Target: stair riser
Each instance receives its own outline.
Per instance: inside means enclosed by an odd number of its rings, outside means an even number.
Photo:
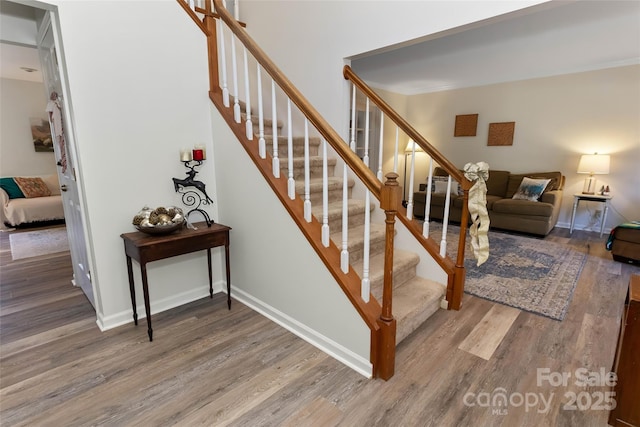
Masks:
[[[309,173],[310,171],[310,178],[321,178],[323,175],[323,168],[322,164],[315,165],[310,165]],[[301,164],[294,164],[293,172],[295,181],[304,179],[304,164],[302,161]],[[288,176],[288,170],[287,159],[281,159],[281,175]],[[327,169],[328,173],[328,176],[334,176],[335,168],[335,159],[332,165],[328,165]]]
[[[328,220],[329,227],[330,229],[330,233],[342,232],[342,216],[330,216]],[[348,227],[355,227],[362,224],[364,221],[364,214],[363,210],[355,213],[350,213],[348,219]],[[322,224],[322,215],[318,214],[316,218]],[[337,241],[336,245],[341,248],[341,243]]]
[[[294,157],[304,157],[304,138],[299,138],[297,137],[293,139],[293,153]],[[279,137],[278,142],[278,157],[288,157],[289,150],[288,149],[288,141],[286,137]],[[320,141],[317,139],[310,139],[309,144],[309,156],[319,156],[319,149]],[[271,137],[265,137],[265,140],[267,148],[267,152],[273,155],[273,145]]]
[[[384,236],[380,239],[374,239],[370,240],[370,257],[380,253],[383,253],[385,248],[385,241]],[[361,241],[360,244],[349,250],[349,262],[354,263],[362,260],[364,253],[364,247]],[[341,242],[338,244],[341,245]],[[351,237],[351,233],[349,236]]]
[[[398,288],[400,286],[412,278],[416,277],[416,268],[414,264],[410,266],[404,266],[401,268],[394,268],[392,281],[394,289]],[[377,277],[370,277],[371,291],[378,301],[381,301],[384,278],[385,277],[381,276]]]

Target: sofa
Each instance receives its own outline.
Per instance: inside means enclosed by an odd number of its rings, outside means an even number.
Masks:
[[[43,176],[17,177],[6,177],[0,178],[0,201],[2,205],[0,227],[13,227],[35,222],[58,220],[64,220],[63,203],[57,175],[45,175]]]
[[[514,174],[508,171],[490,170],[487,182],[487,208],[491,228],[507,230],[543,236],[547,235],[556,225],[559,215],[565,178],[561,172],[541,172],[518,174]],[[430,218],[442,220],[444,216],[444,210],[446,198],[446,186],[438,185],[443,180],[448,180],[448,175],[444,169],[436,167],[433,175],[431,193]],[[449,213],[449,221],[460,223],[464,196],[452,180]],[[421,185],[421,191],[413,193],[413,216],[419,218],[424,218],[426,195],[426,185]],[[540,184],[541,180],[547,183],[541,195],[533,195],[526,192],[527,186],[522,187],[521,184],[530,183]]]

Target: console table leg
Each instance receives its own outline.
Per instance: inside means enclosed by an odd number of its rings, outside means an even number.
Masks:
[[[213,279],[212,272],[211,248],[207,249],[208,272],[209,278],[209,282],[210,298],[213,298],[213,290],[212,281]]]
[[[148,328],[148,332],[149,340],[153,342],[153,333],[151,321],[150,305],[148,287],[147,274],[146,265],[141,264],[141,273],[143,285],[143,291],[145,304],[145,308]]]
[[[136,301],[134,283],[132,264],[131,257],[127,256],[126,258],[129,283],[131,299],[132,304],[134,324],[137,325],[138,321],[136,305]]]

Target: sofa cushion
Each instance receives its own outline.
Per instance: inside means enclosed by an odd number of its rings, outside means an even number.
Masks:
[[[50,196],[51,192],[42,178],[36,177],[26,178],[28,177],[15,177],[14,179],[16,183],[27,199],[28,198],[43,197]]]
[[[551,217],[553,213],[553,206],[552,204],[535,201],[507,199],[502,199],[494,202],[492,206],[493,211],[507,214],[527,216],[536,216]]]
[[[6,192],[9,198],[10,199],[22,198],[26,197],[15,181],[14,178],[8,177],[0,178],[0,188]]]
[[[496,170],[489,170],[489,177],[486,183],[487,187],[487,195],[497,196],[504,197],[507,191],[507,187],[510,175],[510,172],[506,171]]]
[[[561,189],[563,184],[561,172],[535,172],[537,173],[515,174],[510,174],[505,196],[507,198],[512,198],[517,191],[524,177],[535,179],[551,179],[544,192]]]

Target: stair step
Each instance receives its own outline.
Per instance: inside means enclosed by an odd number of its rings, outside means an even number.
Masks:
[[[317,156],[309,157],[310,178],[322,178],[323,161],[322,157]],[[304,179],[304,157],[293,157],[293,165],[294,179]],[[280,164],[281,174],[288,177],[288,157],[280,157]],[[333,176],[337,159],[333,158],[327,158],[328,174],[329,177]]]
[[[415,269],[420,260],[416,253],[395,249],[393,263],[393,284],[394,288],[400,287],[404,283],[416,276]],[[381,300],[382,292],[384,270],[384,252],[370,257],[370,269],[369,276],[371,292],[378,300]],[[352,267],[362,279],[363,264],[362,260],[351,264]]]
[[[393,315],[397,322],[396,339],[396,344],[401,342],[422,324],[432,315],[439,310],[441,300],[445,297],[446,291],[446,287],[439,283],[416,276],[396,289],[394,289],[393,302]]]
[[[328,177],[328,202],[332,202],[341,201],[343,197],[343,181],[342,177],[332,177]],[[311,178],[309,181],[309,189],[312,206],[322,205],[323,189],[323,178]],[[298,196],[304,200],[304,188],[305,184],[303,179],[295,180],[295,189]],[[353,179],[348,179],[349,194],[351,189],[356,184]]]
[[[363,224],[364,220],[364,212],[365,204],[364,200],[353,199],[349,199],[347,211],[348,213],[348,224],[349,228],[356,227]],[[328,203],[328,222],[330,229],[330,233],[334,233],[341,232],[342,228],[342,201],[337,201]],[[312,214],[318,221],[322,223],[323,208],[321,204],[315,205],[312,204]],[[370,205],[370,211],[374,206]]]
[[[303,136],[294,136],[292,139],[293,153],[294,157],[304,157],[304,146],[305,140]],[[289,152],[288,147],[288,137],[280,135],[278,138],[278,157],[287,157]],[[309,156],[319,156],[319,148],[321,140],[319,137],[309,137]],[[267,152],[273,154],[273,135],[265,135],[265,140],[267,148]]]
[[[364,247],[364,226],[362,225],[353,227],[349,227],[348,234],[348,240],[347,249],[349,253],[349,262],[352,264],[361,260],[363,255]],[[370,255],[373,254],[383,253],[385,245],[385,235],[386,227],[382,224],[370,223]],[[331,240],[335,243],[338,248],[342,248],[342,233],[341,232],[336,232],[331,235]]]

